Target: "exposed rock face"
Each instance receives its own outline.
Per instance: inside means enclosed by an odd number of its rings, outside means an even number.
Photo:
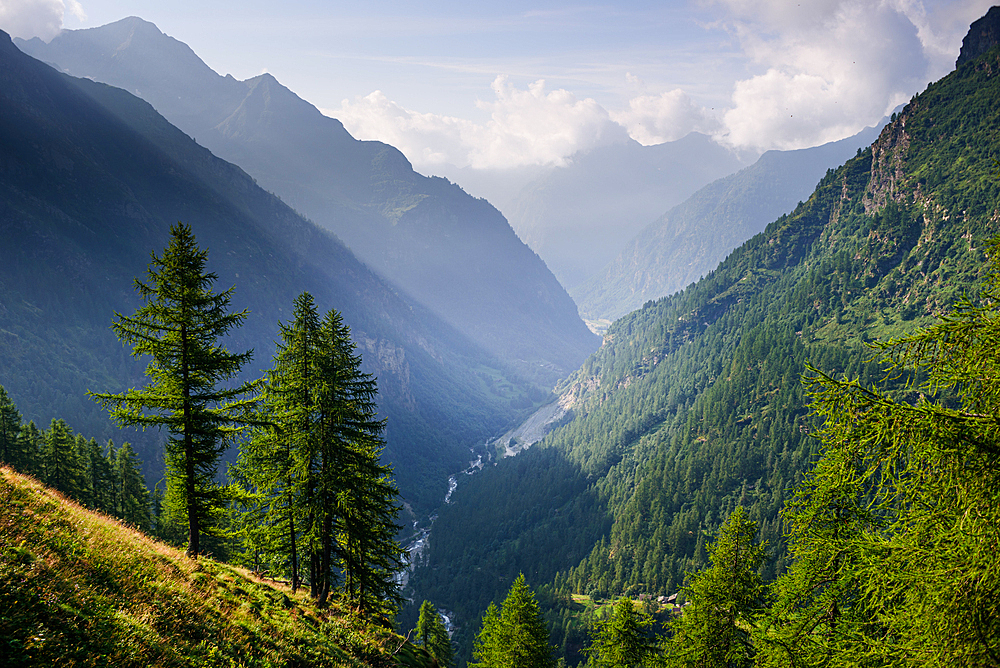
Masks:
[[[870,215],[884,208],[889,201],[901,201],[905,196],[901,188],[904,175],[904,161],[910,145],[910,138],[905,129],[906,120],[905,111],[896,120],[884,128],[879,138],[872,146],[872,157],[871,178],[863,200],[866,213]]]
[[[1000,6],[992,6],[985,16],[972,23],[969,31],[963,41],[959,57],[956,62],[956,68],[969,61],[974,59],[1000,44]]]

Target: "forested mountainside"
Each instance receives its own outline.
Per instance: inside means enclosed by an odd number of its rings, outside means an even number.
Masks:
[[[484,607],[521,571],[534,586],[547,585],[552,634],[572,660],[581,643],[565,594],[668,594],[677,590],[686,572],[705,565],[705,542],[728,513],[742,503],[772,550],[763,572],[770,578],[788,564],[779,514],[789,491],[816,459],[819,445],[800,378],[809,363],[830,375],[860,377],[862,384],[882,378],[883,370],[867,362],[873,354],[864,344],[926,325],[981,283],[987,241],[1000,233],[1000,188],[995,170],[1000,122],[1000,49],[994,48],[916,95],[882,132],[872,146],[825,175],[809,199],[738,248],[708,276],[683,291],[647,305],[612,324],[604,344],[562,390],[574,403],[567,422],[530,450],[487,469],[458,488],[434,525],[428,564],[412,578],[419,596],[454,612],[466,650]]]
[[[447,475],[466,465],[469,445],[497,432],[544,395],[510,375],[495,358],[425,309],[405,298],[365,266],[330,233],[318,228],[261,188],[244,171],[215,157],[161,117],[149,104],[119,89],[63,75],[18,50],[4,33],[0,37],[0,262],[0,381],[25,416],[43,425],[55,416],[104,443],[109,438],[132,441],[145,463],[147,478],[154,483],[162,470],[159,433],[120,435],[101,408],[84,394],[89,390],[112,392],[141,384],[143,364],[131,359],[110,328],[114,312],[132,313],[138,304],[132,280],[145,275],[150,249],[164,247],[170,225],[180,221],[191,225],[200,245],[209,250],[209,270],[219,274],[219,286],[235,286],[234,309],[250,308],[250,317],[229,343],[234,350],[254,349],[253,365],[245,375],[256,378],[271,365],[278,322],[290,318],[293,299],[305,289],[314,295],[319,308],[341,310],[365,359],[365,370],[378,376],[381,414],[388,417],[386,460],[393,465],[403,497],[425,511],[437,505],[445,492]]]
[[[681,202],[704,185],[735,171],[749,162],[700,133],[692,133],[678,140],[646,147],[629,138],[573,155],[565,166],[555,167],[528,183],[509,200],[494,202],[507,216],[518,235],[541,256],[570,293],[614,258],[630,239],[664,211]]]
[[[151,103],[158,112],[217,155],[242,167],[265,188],[344,241],[362,260],[465,335],[512,367],[549,387],[570,373],[600,344],[584,325],[572,300],[538,256],[518,239],[502,215],[486,201],[474,198],[447,180],[418,175],[400,151],[380,142],[354,140],[339,121],[326,117],[267,73],[242,82],[213,72],[188,46],[160,32],[155,25],[133,17],[98,28],[63,32],[47,44],[37,39],[16,42],[26,52],[73,75],[92,78],[127,90]]]
[[[883,123],[842,140],[815,147],[791,151],[768,151],[752,165],[709,184],[641,230],[609,264],[571,292],[583,316],[592,321],[612,321],[642,306],[645,302],[666,296],[686,287],[714,269],[730,252],[809,195],[826,170],[839,165],[876,139]]]

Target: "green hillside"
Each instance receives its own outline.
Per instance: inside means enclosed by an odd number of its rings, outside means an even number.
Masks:
[[[831,375],[847,374],[866,383],[882,378],[883,370],[870,363],[866,342],[913,331],[949,309],[962,294],[978,287],[984,274],[986,242],[1000,232],[1000,189],[994,173],[1000,123],[1000,50],[994,49],[937,82],[911,101],[869,148],[825,176],[809,199],[736,250],[703,280],[676,295],[648,304],[611,325],[603,346],[563,388],[574,400],[571,419],[534,448],[481,474],[457,490],[435,524],[429,565],[414,576],[417,593],[454,612],[466,644],[482,612],[522,570],[534,586],[548,585],[553,639],[575,645],[566,594],[670,594],[682,584],[684,573],[705,565],[705,542],[738,504],[744,506],[773,550],[763,574],[770,578],[788,565],[780,514],[791,489],[816,460],[819,447],[800,377],[809,363]]]
[[[363,620],[338,603],[323,611],[317,610],[303,589],[296,595],[284,584],[259,578],[248,571],[203,558],[196,560],[106,516],[88,511],[35,481],[0,467],[0,655],[4,666],[172,666],[176,667],[299,666],[332,667],[369,666],[436,666],[425,652],[384,627]]]

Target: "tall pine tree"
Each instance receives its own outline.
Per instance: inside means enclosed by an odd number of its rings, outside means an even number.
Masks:
[[[261,405],[263,425],[242,448],[238,469],[240,477],[252,488],[244,507],[253,518],[242,522],[245,548],[249,561],[267,561],[288,569],[295,588],[302,579],[308,580],[311,594],[322,607],[338,584],[362,610],[373,610],[387,602],[394,605],[400,600],[394,574],[402,565],[403,552],[395,538],[398,495],[388,467],[381,464],[383,421],[377,418],[377,386],[374,378],[360,371],[361,360],[339,313],[332,309],[321,321],[312,296],[305,292],[294,301],[292,323],[279,324],[280,336],[272,370],[268,374]]]
[[[318,435],[317,397],[321,374],[320,318],[313,297],[308,293],[303,293],[294,300],[292,323],[279,323],[279,336],[273,365],[262,388],[261,425],[241,448],[238,473],[257,495],[250,498],[247,510],[257,516],[256,520],[245,524],[244,540],[257,561],[275,562],[289,573],[293,592],[300,586],[301,542],[304,533],[307,502],[315,485],[312,461]]]
[[[171,241],[160,258],[153,252],[145,283],[136,278],[135,286],[145,304],[131,317],[116,313],[113,327],[122,342],[133,347],[132,356],[151,356],[146,371],[150,384],[118,394],[92,393],[122,426],[165,427],[169,432],[166,450],[167,474],[166,510],[187,523],[187,555],[196,556],[202,552],[202,532],[212,532],[212,518],[224,504],[224,490],[216,481],[218,460],[233,436],[251,421],[255,384],[247,382],[227,389],[220,384],[233,378],[252,357],[252,351],[231,354],[218,341],[246,319],[246,311],[229,313],[232,289],[216,294],[211,289],[218,276],[206,271],[207,251],[199,249],[190,226],[179,223],[171,227]]]
[[[311,564],[316,575],[314,593],[322,606],[330,592],[335,565],[344,579],[344,591],[362,610],[373,611],[386,601],[395,607],[401,600],[394,573],[403,565],[403,551],[394,537],[400,527],[394,522],[398,512],[398,493],[391,476],[391,468],[380,463],[385,422],[377,417],[377,385],[374,378],[360,370],[362,360],[350,338],[350,331],[338,311],[330,309],[322,322],[320,335],[322,351],[317,401],[317,436],[310,466],[315,475],[308,510]]]
[[[443,668],[451,665],[454,653],[449,636],[438,611],[430,601],[425,600],[420,607],[416,631],[415,642],[426,649],[438,662],[439,666]]]
[[[653,619],[644,612],[637,610],[633,601],[627,597],[623,597],[615,604],[612,616],[608,619],[595,621],[592,631],[592,645],[584,650],[591,655],[587,665],[599,668],[636,668],[651,663],[656,657],[656,644],[652,631]]]
[[[500,609],[491,603],[483,619],[482,629],[476,638],[473,655],[477,662],[470,664],[471,668],[553,668],[556,664],[549,641],[549,634],[535,597],[526,584],[523,574],[517,577]]]
[[[708,548],[711,566],[694,575],[684,590],[690,604],[672,625],[673,634],[667,646],[666,665],[700,667],[725,666],[729,668],[753,666],[755,653],[751,631],[765,604],[765,586],[758,572],[766,557],[766,546],[756,543],[757,524],[746,515],[742,506],[738,506],[720,528],[718,540]]]
[[[150,493],[143,480],[138,457],[129,443],[124,443],[116,450],[109,440],[108,449],[113,466],[113,476],[116,482],[114,506],[114,515],[124,521],[145,531],[149,531],[152,523],[150,503]]]

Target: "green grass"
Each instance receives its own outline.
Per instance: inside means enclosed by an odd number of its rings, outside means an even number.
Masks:
[[[0,653],[4,666],[163,666],[274,667],[430,666],[427,655],[387,628],[363,619],[339,601],[323,611],[316,610],[302,590],[295,594],[281,584],[260,580],[245,570],[203,558],[196,560],[109,517],[84,509],[30,478],[0,467]]]

